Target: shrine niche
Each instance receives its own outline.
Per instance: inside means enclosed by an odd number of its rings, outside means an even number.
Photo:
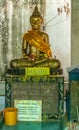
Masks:
[[[0,43],[1,45],[0,53],[1,57],[0,56],[1,64],[0,62],[1,74],[2,74],[7,70],[5,69],[9,68],[9,64],[11,60],[12,59],[21,57],[22,41],[22,36],[26,30],[28,30],[30,27],[29,21],[29,17],[31,14],[33,10],[35,4],[34,1],[30,0],[24,1],[17,0],[19,1],[7,0],[2,0],[0,4],[0,8],[1,20],[0,19],[1,26],[0,35],[1,39],[2,39]],[[62,69],[64,66],[64,74],[67,80],[67,76],[65,68],[70,65],[70,63],[71,57],[70,59],[71,54],[70,47],[71,49],[70,36],[70,11],[71,1],[67,1],[62,2],[62,0],[60,1],[55,1],[53,0],[52,2],[47,0],[39,0],[38,3],[39,10],[40,10],[42,15],[44,18],[44,28],[48,33],[50,37],[50,41],[51,47],[54,53],[54,57],[55,55],[62,63]],[[63,61],[64,57],[66,59]],[[60,32],[59,30],[61,30],[61,34]],[[67,11],[67,16],[66,14]],[[64,53],[67,52],[66,54]],[[64,10],[65,8],[65,12]],[[52,11],[52,15],[51,13]],[[65,44],[65,48],[64,46]],[[58,15],[59,14],[61,15]],[[68,33],[65,33],[66,32]]]

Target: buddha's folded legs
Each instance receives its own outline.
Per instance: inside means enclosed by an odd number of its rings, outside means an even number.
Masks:
[[[30,67],[35,67],[33,66],[38,67],[51,67],[49,68],[57,69],[61,67],[61,64],[59,60],[57,59],[50,59],[52,60],[48,59],[41,60],[38,62],[37,60],[36,62],[31,60],[26,59],[22,58],[24,59],[15,59],[10,62],[11,69],[12,68],[17,68]]]
[[[59,60],[57,59],[51,59],[53,60],[48,59],[47,60],[40,63],[35,64],[35,66],[40,67],[40,66],[45,67],[49,67],[53,69],[57,69],[61,67],[61,64]]]
[[[33,65],[32,61],[28,61],[25,59],[15,59],[11,61],[10,64],[11,68],[15,68],[26,67],[32,67]]]

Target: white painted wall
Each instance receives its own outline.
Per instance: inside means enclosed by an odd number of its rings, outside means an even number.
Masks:
[[[61,61],[61,62],[64,73],[63,73],[65,77],[66,80],[67,78],[67,73],[66,68],[70,66],[71,64],[71,18],[70,14],[69,16],[66,16],[66,12],[65,14],[64,9],[63,7],[65,3],[66,5],[67,1],[69,4],[69,8],[71,8],[71,0],[46,0],[46,10],[45,23],[48,23],[46,27],[46,30],[49,35],[49,38],[52,50],[53,50],[53,56],[57,56],[55,57]],[[61,7],[63,12],[62,13],[61,15],[58,15],[57,8],[60,7]],[[48,22],[49,20],[49,24]]]

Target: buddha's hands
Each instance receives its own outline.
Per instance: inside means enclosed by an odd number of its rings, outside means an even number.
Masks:
[[[24,53],[23,55],[22,53],[22,57],[25,59],[27,59],[28,56]]]

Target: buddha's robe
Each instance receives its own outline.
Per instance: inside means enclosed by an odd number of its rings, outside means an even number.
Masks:
[[[48,57],[52,57],[52,52],[50,48],[50,45],[46,43],[44,42],[46,41],[43,41],[42,37],[34,31],[32,30],[28,31],[28,32],[24,34],[23,39],[25,40],[31,45],[35,47],[42,52],[48,55]]]

